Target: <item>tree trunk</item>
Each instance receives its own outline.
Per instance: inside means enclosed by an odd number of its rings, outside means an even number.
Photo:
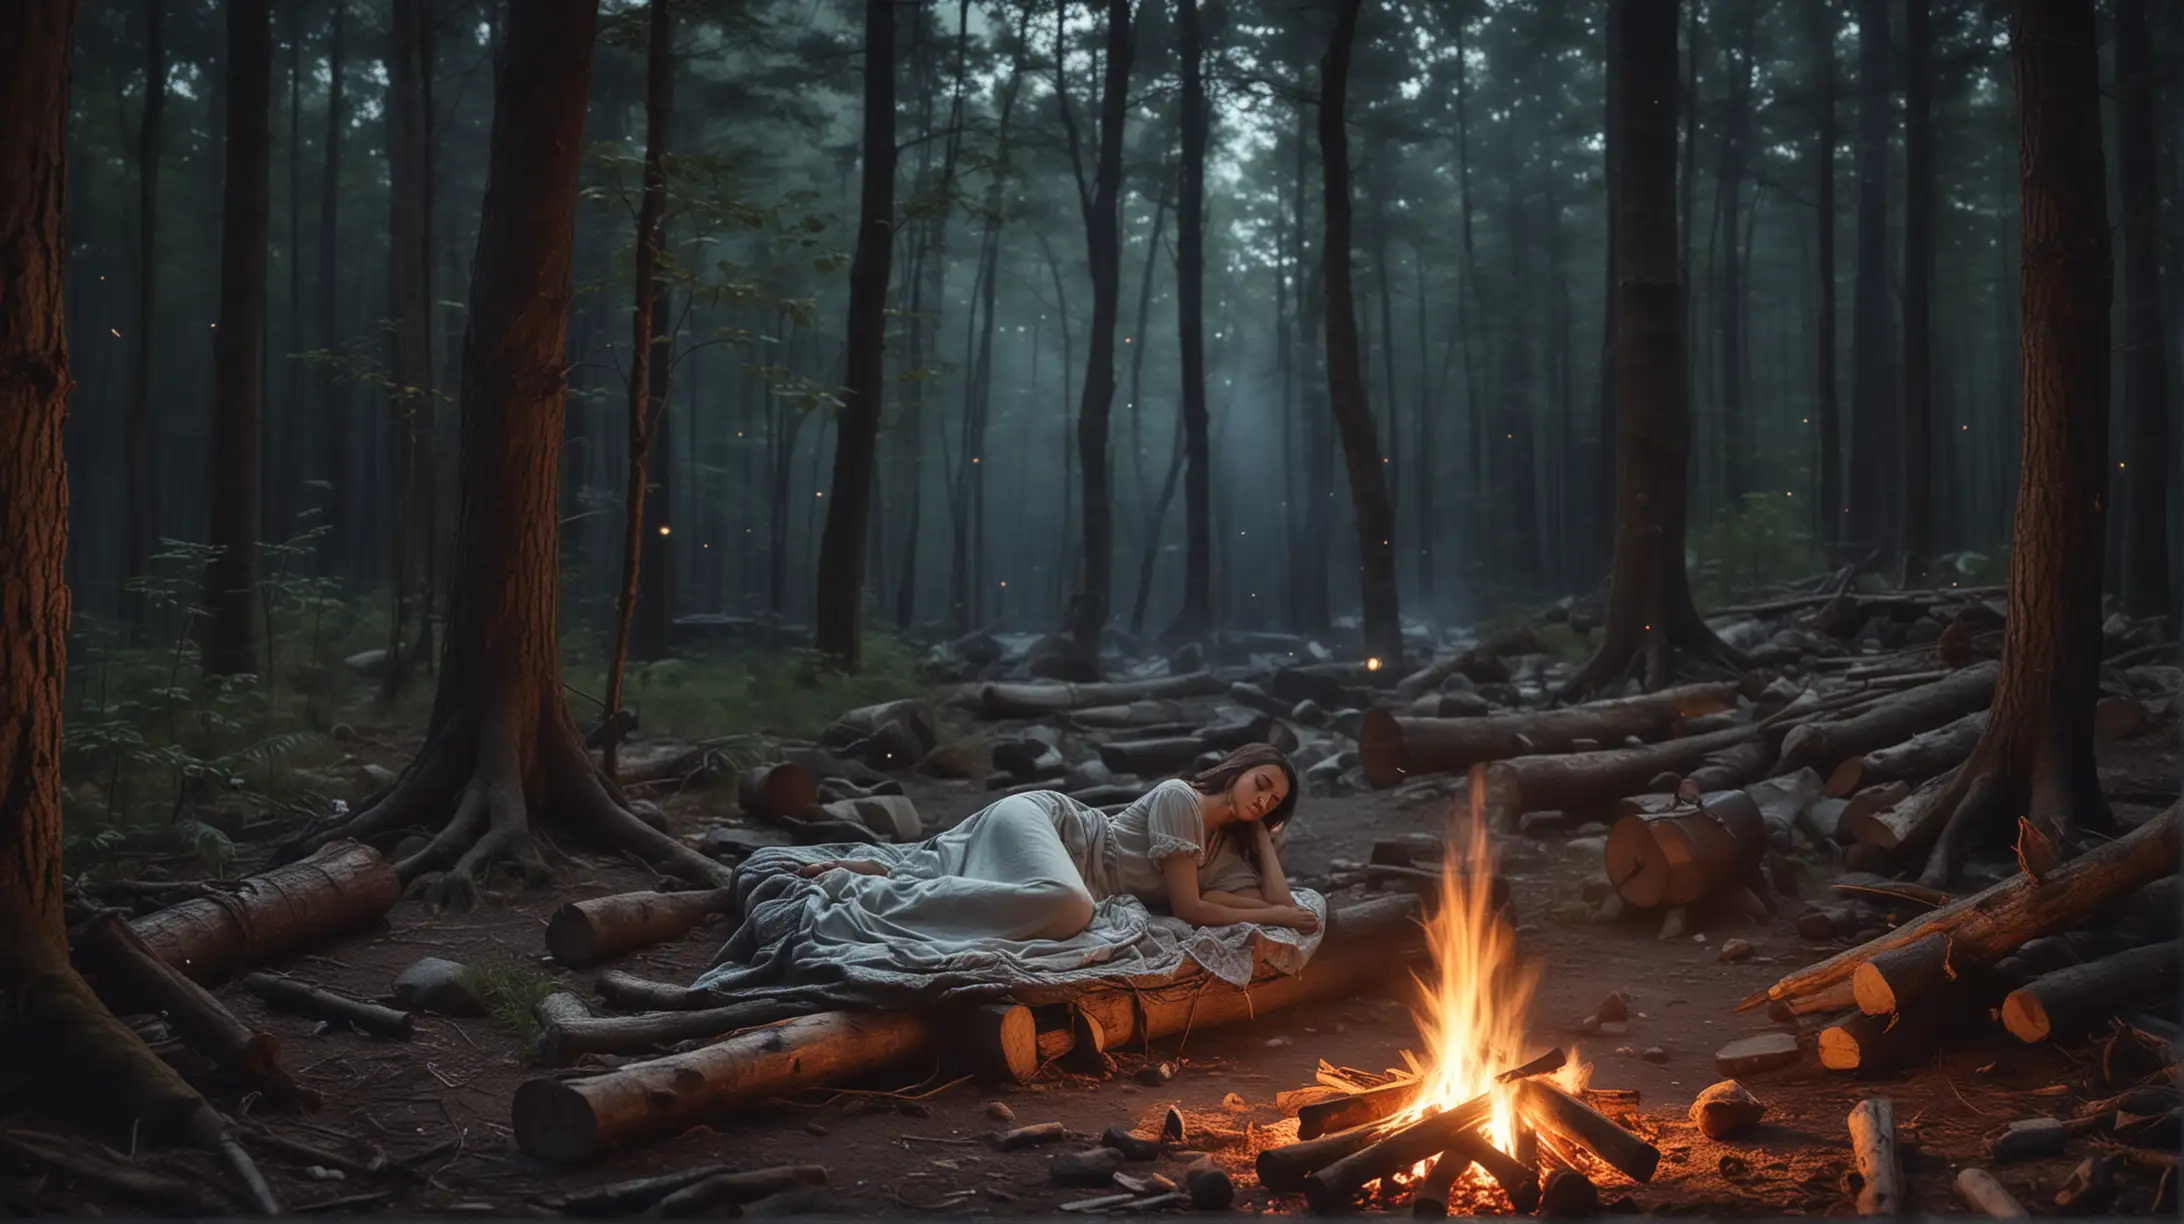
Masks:
[[[324,138],[316,276],[318,296],[319,348],[331,354],[340,347],[338,282],[340,266],[339,208],[341,188],[341,154],[348,117],[344,107],[346,0],[333,0],[332,25],[327,55],[329,79]],[[321,522],[328,528],[322,549],[324,571],[346,583],[353,579],[351,556],[354,499],[348,485],[350,439],[348,386],[335,362],[327,361],[319,367],[325,423],[322,475],[327,485]]]
[[[1990,720],[1978,748],[1939,791],[1934,807],[1947,815],[1922,880],[1939,888],[1953,878],[1961,837],[2021,812],[2019,851],[2029,870],[2039,875],[2078,826],[2105,832],[2114,827],[2095,769],[2092,730],[2101,659],[2101,576],[2106,470],[2111,277],[2095,19],[2093,0],[2019,0],[2013,10],[2012,45],[2018,91],[2022,196],[2022,411],[2021,456],[2002,659]]]
[[[493,859],[509,856],[540,866],[530,817],[546,817],[699,883],[725,884],[727,870],[635,817],[590,762],[563,698],[559,652],[559,503],[572,239],[597,0],[537,0],[510,8],[496,87],[494,128],[465,339],[459,472],[462,491],[444,655],[434,709],[420,753],[387,795],[306,845],[344,837],[383,843],[416,825],[445,825],[430,844],[396,866],[406,884],[460,852],[451,870],[425,890],[428,899],[459,906],[474,900],[477,875]]]
[[[1342,0],[1330,48],[1321,64],[1319,135],[1322,153],[1325,239],[1321,269],[1325,291],[1328,389],[1330,404],[1344,453],[1357,526],[1366,655],[1393,667],[1402,663],[1402,644],[1392,537],[1395,525],[1359,351],[1351,273],[1351,207],[1345,101],[1352,51],[1363,0]]]
[[[145,574],[152,551],[158,468],[153,462],[148,410],[157,296],[158,244],[158,198],[161,150],[161,119],[166,101],[165,0],[145,0],[145,94],[137,144],[139,241],[137,254],[135,311],[132,317],[130,391],[124,427],[129,466],[124,495],[127,538],[126,576],[133,577]],[[141,626],[146,608],[143,600],[131,600],[131,623]]]
[[[1924,586],[1933,547],[1933,474],[1932,300],[1934,274],[1935,176],[1932,104],[1933,34],[1929,0],[1908,0],[1906,7],[1904,292],[1902,392],[1902,578],[1905,586]]]
[[[1838,27],[1833,0],[1804,0],[1811,54],[1818,77],[1816,105],[1819,110],[1819,126],[1814,146],[1818,304],[1815,331],[1815,405],[1811,423],[1817,436],[1817,508],[1814,527],[1823,548],[1832,559],[1842,539],[1847,508],[1843,503],[1837,382],[1835,215],[1835,156],[1838,139],[1836,112],[1837,72],[1835,49]]]
[[[2122,196],[2124,327],[2122,404],[2131,458],[2124,469],[2125,541],[2122,588],[2126,609],[2137,616],[2176,615],[2175,598],[2169,575],[2168,488],[2171,464],[2167,392],[2168,352],[2165,339],[2158,162],[2160,144],[2157,76],[2146,0],[2116,0],[2114,10],[2119,184]]]
[[[1734,511],[1755,481],[1744,394],[1748,362],[1746,274],[1735,232],[1743,210],[1742,189],[1746,171],[1746,142],[1750,140],[1757,0],[1747,0],[1736,7],[1736,43],[1723,58],[1733,63],[1722,130],[1716,200],[1717,215],[1726,219],[1731,239],[1724,244],[1715,305],[1720,337],[1720,452],[1725,503]]]
[[[1134,42],[1130,0],[1106,0],[1107,23],[1096,164],[1090,194],[1084,189],[1074,121],[1068,123],[1087,237],[1087,257],[1093,293],[1091,332],[1076,425],[1077,457],[1083,472],[1083,551],[1079,583],[1068,612],[1068,632],[1096,660],[1112,597],[1112,506],[1108,464],[1109,421],[1115,388],[1114,336],[1119,294],[1119,201],[1123,169],[1124,134]],[[1063,115],[1068,120],[1067,98],[1062,97]]]
[[[827,509],[817,569],[815,605],[815,646],[853,671],[861,661],[860,626],[869,513],[885,378],[886,297],[891,273],[894,222],[895,124],[895,12],[890,0],[867,0],[865,7],[865,47],[862,173],[859,230],[851,267],[844,400],[839,416],[831,485],[834,496]]]
[[[69,534],[64,424],[73,383],[66,341],[67,136],[74,0],[27,0],[0,23],[0,281],[9,287],[0,297],[0,624],[0,753],[0,955],[0,1025],[26,1066],[64,1069],[39,1086],[49,1101],[97,1112],[114,1133],[167,1138],[199,1115],[203,1100],[103,1006],[70,965],[62,907],[61,735],[70,597],[62,575]]]
[[[650,0],[647,27],[646,142],[634,257],[632,336],[626,417],[627,462],[621,566],[616,623],[604,695],[602,770],[610,778],[616,777],[625,672],[640,603],[640,575],[647,562],[658,564],[669,525],[657,506],[648,514],[647,468],[655,440],[661,437],[668,394],[671,335],[667,326],[668,286],[661,274],[662,238],[667,191],[665,161],[672,102],[672,21],[665,0]],[[647,606],[647,620],[661,617],[665,610]],[[664,645],[661,631],[647,645]]]
[[[1699,616],[1693,604],[1684,563],[1689,420],[1684,286],[1678,278],[1676,190],[1677,0],[1617,0],[1618,114],[1618,178],[1614,218],[1618,264],[1617,365],[1618,454],[1616,536],[1608,612],[1601,647],[1568,686],[1572,694],[1618,688],[1626,675],[1640,671],[1647,689],[1664,687],[1674,672],[1673,652],[1682,651],[1702,659],[1734,659]]]
[[[1857,153],[1858,187],[1853,332],[1852,432],[1844,542],[1861,555],[1889,543],[1886,505],[1895,465],[1889,460],[1894,443],[1888,424],[1892,418],[1889,336],[1893,329],[1887,250],[1886,184],[1892,87],[1888,0],[1858,0],[1859,50]]]
[[[395,517],[390,568],[393,615],[382,682],[382,698],[392,702],[406,680],[411,662],[404,638],[410,612],[428,603],[426,584],[416,571],[425,548],[416,503],[421,474],[428,483],[434,404],[431,352],[432,296],[430,167],[432,155],[429,86],[431,67],[431,19],[422,0],[394,0],[390,34],[387,142],[390,179],[390,256],[387,316],[391,324],[386,360],[393,383],[389,396],[389,418],[395,457]]]
[[[236,0],[227,9],[225,172],[222,212],[220,304],[214,339],[215,382],[213,434],[208,475],[210,494],[209,540],[221,550],[207,565],[204,598],[207,616],[203,634],[203,667],[211,674],[254,672],[259,662],[254,652],[260,452],[269,204],[271,32],[266,0]]]
[[[1198,0],[1178,0],[1177,14],[1182,80],[1181,136],[1177,254],[1177,309],[1182,371],[1181,408],[1186,469],[1184,476],[1186,548],[1183,603],[1165,638],[1173,644],[1196,638],[1210,629],[1212,614],[1211,446],[1205,380],[1204,315],[1206,153],[1212,117],[1204,75],[1205,45]],[[1157,548],[1157,525],[1147,542]]]

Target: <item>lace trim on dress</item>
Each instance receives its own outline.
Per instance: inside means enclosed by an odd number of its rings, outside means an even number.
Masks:
[[[1162,862],[1169,858],[1184,855],[1192,856],[1196,865],[1205,866],[1205,850],[1194,842],[1156,832],[1150,835],[1148,858],[1155,862]]]

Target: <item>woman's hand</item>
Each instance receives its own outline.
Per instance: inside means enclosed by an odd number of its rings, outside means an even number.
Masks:
[[[1309,909],[1301,906],[1273,906],[1272,915],[1264,921],[1268,924],[1293,929],[1305,934],[1312,934],[1319,930],[1320,924],[1317,915]]]
[[[1262,890],[1268,901],[1285,907],[1293,905],[1294,900],[1273,839],[1273,831],[1262,821],[1254,821],[1253,828],[1258,860],[1257,867],[1261,880]]]

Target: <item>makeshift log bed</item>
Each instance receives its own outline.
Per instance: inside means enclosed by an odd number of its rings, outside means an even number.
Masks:
[[[1098,1053],[1237,1021],[1296,1004],[1350,996],[1387,981],[1423,949],[1416,897],[1392,895],[1333,910],[1322,946],[1300,974],[1264,974],[1243,990],[1221,982],[1193,965],[1166,979],[1124,981],[1092,989],[1026,991],[992,1005],[919,1012],[824,1012],[737,1032],[716,1043],[578,1079],[537,1078],[520,1085],[513,1099],[513,1125],[520,1148],[558,1164],[590,1161],[610,1150],[673,1134],[804,1089],[835,1085],[898,1063],[937,1054],[990,1076],[1029,1077],[1041,1061],[1070,1054],[1086,1044]]]

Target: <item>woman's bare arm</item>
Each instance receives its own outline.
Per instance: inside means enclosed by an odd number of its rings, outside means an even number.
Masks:
[[[1257,865],[1263,894],[1269,903],[1291,907],[1295,902],[1273,841],[1272,830],[1262,821],[1253,821],[1252,825],[1259,861]]]
[[[1209,903],[1227,906],[1232,908],[1245,907],[1258,907],[1268,904],[1267,899],[1258,888],[1243,888],[1232,890],[1207,890],[1201,894],[1202,899]]]
[[[1200,893],[1197,881],[1197,866],[1189,855],[1177,855],[1163,861],[1163,871],[1169,890],[1170,909],[1176,917],[1197,926],[1222,926],[1250,923],[1287,927],[1309,933],[1318,928],[1317,916],[1302,907],[1259,904],[1228,905],[1212,901]]]

